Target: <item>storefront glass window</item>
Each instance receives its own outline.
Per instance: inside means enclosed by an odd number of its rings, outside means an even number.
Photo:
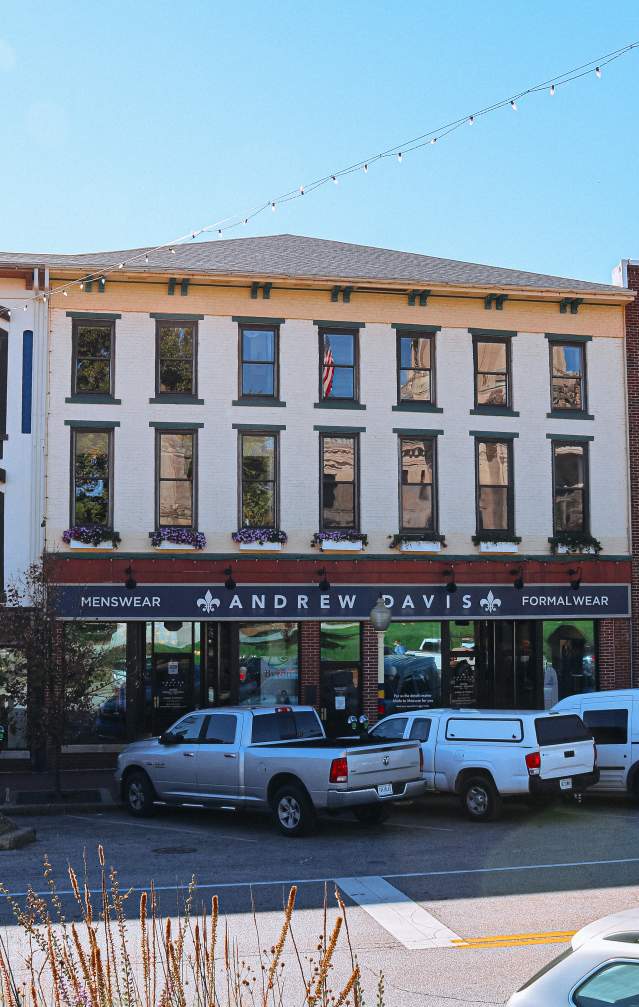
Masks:
[[[597,687],[597,676],[595,642],[595,622],[585,621],[544,621],[543,626],[543,648],[544,708],[549,709],[560,699],[578,693],[595,691]]]
[[[345,623],[325,622],[321,624],[320,653],[321,661],[346,662],[360,662],[360,622]]]
[[[119,743],[126,740],[126,623],[83,623],[73,625],[72,631],[81,634],[87,645],[97,651],[99,660],[86,694],[78,703],[76,709],[69,710],[65,733],[65,743],[74,745]]]
[[[449,622],[450,645],[449,654],[449,671],[450,693],[449,704],[453,707],[472,707],[477,705],[478,699],[478,679],[476,663],[476,651],[475,622]]]
[[[24,750],[28,748],[26,708],[22,701],[22,697],[26,696],[26,670],[23,652],[13,648],[0,648],[0,750]]]
[[[349,716],[359,716],[361,712],[361,624],[357,622],[340,623],[336,622],[326,622],[321,624],[320,637],[320,715],[323,721],[327,735],[336,736],[351,732],[348,722]]]
[[[275,623],[257,622],[239,624],[239,705],[252,706],[298,703],[298,623]]]
[[[385,634],[384,645],[384,714],[442,705],[442,643],[441,622],[391,622]]]

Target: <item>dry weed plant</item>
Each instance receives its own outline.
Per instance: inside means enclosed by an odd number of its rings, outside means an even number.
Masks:
[[[69,864],[68,871],[79,920],[67,919],[47,856],[43,868],[47,898],[29,888],[23,907],[0,882],[0,892],[10,903],[27,949],[19,966],[16,953],[0,936],[0,1007],[366,1007],[358,962],[352,947],[344,902],[336,889],[338,914],[329,930],[327,893],[324,894],[324,925],[313,955],[301,954],[292,929],[297,888],[291,886],[278,939],[267,952],[260,931],[254,903],[252,914],[258,951],[254,968],[242,953],[226,922],[220,920],[218,897],[212,896],[210,908],[194,909],[198,888],[194,877],[186,889],[176,922],[161,917],[154,884],[140,894],[134,935],[128,931],[126,911],[135,897],[133,892],[122,892],[116,868],[107,868],[103,849],[98,847],[100,873],[99,892],[94,905],[85,861],[83,882]],[[336,981],[335,952],[343,935],[351,957],[345,979]],[[290,959],[301,978],[296,983],[282,955],[288,945],[293,950]],[[384,985],[381,973],[376,987],[376,1007],[384,1007]]]

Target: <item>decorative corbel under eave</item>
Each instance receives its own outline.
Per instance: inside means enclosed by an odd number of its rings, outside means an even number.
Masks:
[[[420,306],[427,306],[428,300],[431,293],[431,289],[412,289],[407,296],[407,302],[409,306],[415,306],[418,300]]]
[[[353,286],[344,286],[336,285],[331,289],[330,296],[331,302],[338,302],[341,294],[342,303],[350,303],[351,294],[353,289]]]
[[[498,294],[492,293],[484,296],[484,306],[486,310],[490,310],[494,304],[496,310],[503,310],[504,303],[508,298],[508,294]]]
[[[174,277],[168,279],[167,293],[169,296],[173,296],[175,292],[175,289],[177,281]]]
[[[559,304],[560,313],[567,313],[569,308],[571,314],[577,314],[580,306],[583,302],[583,298],[562,298]]]
[[[251,288],[251,294],[250,292],[251,299],[257,299],[259,290],[262,289],[262,299],[270,299],[270,294],[272,286],[272,282],[261,283],[256,281],[252,283]]]

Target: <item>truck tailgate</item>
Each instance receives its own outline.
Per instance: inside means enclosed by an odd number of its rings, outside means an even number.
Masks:
[[[358,789],[365,787],[375,787],[383,783],[397,783],[420,778],[419,747],[416,743],[401,743],[401,742],[357,749],[348,749],[346,753],[348,766],[348,789]]]
[[[535,722],[540,754],[540,778],[545,779],[554,779],[592,772],[594,765],[594,742],[588,730],[577,715],[568,715],[539,719]]]

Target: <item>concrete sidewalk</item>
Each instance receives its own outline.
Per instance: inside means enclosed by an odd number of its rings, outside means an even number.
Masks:
[[[38,773],[26,770],[18,772],[0,772],[0,809],[3,813],[12,815],[39,814],[64,814],[68,809],[83,810],[104,810],[119,803],[119,796],[111,769],[105,770],[96,769],[76,770],[64,769],[61,775],[62,800],[55,796],[55,775],[50,772]]]

